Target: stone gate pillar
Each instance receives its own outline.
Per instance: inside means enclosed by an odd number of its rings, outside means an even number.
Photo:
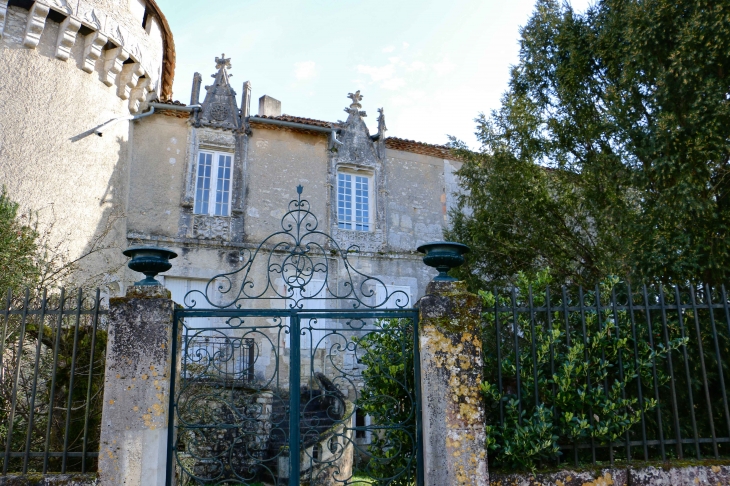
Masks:
[[[456,281],[435,281],[429,283],[424,297],[419,302],[420,319],[419,328],[425,482],[425,486],[489,485],[485,440],[485,414],[480,389],[482,378],[481,336],[480,325],[481,302],[477,296],[466,291],[465,283]]]
[[[170,297],[170,292],[161,286],[135,286],[129,288],[125,297],[110,299],[110,306],[99,465],[100,484],[104,486],[163,486],[165,482],[169,417],[170,374],[172,369],[173,316],[174,304]]]

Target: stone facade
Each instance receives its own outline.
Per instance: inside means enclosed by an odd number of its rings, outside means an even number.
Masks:
[[[232,269],[239,249],[254,246],[278,228],[280,217],[297,185],[303,185],[323,228],[346,248],[356,244],[372,274],[389,278],[388,284],[409,288],[413,302],[423,293],[428,276],[414,250],[422,242],[439,239],[448,223],[445,212],[454,199],[453,171],[460,165],[445,148],[385,137],[385,116],[380,109],[378,134],[368,133],[360,92],[352,93],[346,121],[325,122],[279,115],[282,103],[268,96],[262,98],[260,117],[251,114],[251,82],[244,83],[240,97],[229,81],[230,58],[217,57],[214,82],[204,88],[200,74],[194,78],[192,102],[202,108],[181,113],[179,103],[145,118],[129,120],[149,111],[149,101],[170,99],[175,60],[174,42],[165,18],[153,0],[44,0],[20,2],[0,2],[0,178],[24,212],[38,212],[41,222],[49,226],[68,262],[82,257],[77,282],[106,285],[112,295],[121,295],[135,277],[122,268],[125,261],[118,252],[131,242],[156,243],[185,250],[170,276],[202,280]],[[225,215],[199,214],[195,207],[197,158],[201,149],[232,155],[230,209]],[[337,222],[337,172],[343,170],[371,178],[371,219],[368,231],[341,229]],[[293,120],[295,126],[282,126],[280,120]]]
[[[409,289],[411,304],[423,294],[431,273],[414,249],[426,241],[439,240],[448,224],[448,209],[454,204],[457,188],[454,173],[461,165],[443,147],[428,154],[428,146],[414,142],[398,145],[398,150],[389,149],[385,133],[385,116],[380,109],[379,133],[371,135],[365,125],[360,92],[352,93],[347,120],[330,123],[284,116],[240,117],[241,113],[250,113],[250,83],[245,82],[240,109],[236,109],[236,93],[229,80],[230,59],[217,58],[217,72],[212,85],[207,87],[201,108],[188,117],[180,117],[171,104],[171,110],[135,123],[135,140],[131,156],[129,200],[127,208],[128,242],[169,246],[181,255],[166,277],[203,281],[238,268],[240,251],[256,248],[269,235],[278,231],[289,201],[296,198],[296,186],[303,185],[313,213],[319,218],[320,230],[329,233],[344,250],[354,245],[359,249],[358,262],[365,272],[383,279],[386,284]],[[198,159],[201,150],[232,155],[230,210],[226,215],[199,214],[195,207]],[[371,182],[371,219],[368,231],[345,230],[338,225],[337,176],[342,171],[367,176]],[[201,99],[199,78],[196,74],[191,102]],[[295,127],[276,125],[272,121],[299,119]]]

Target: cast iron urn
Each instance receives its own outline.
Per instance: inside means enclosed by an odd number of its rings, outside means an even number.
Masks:
[[[463,255],[470,251],[468,246],[459,243],[441,241],[443,242],[433,242],[422,245],[416,251],[427,254],[423,258],[424,263],[429,266],[437,269],[440,273],[432,280],[437,281],[456,281],[457,279],[448,275],[449,271],[462,265],[465,261]]]
[[[154,277],[158,274],[169,270],[173,265],[168,261],[179,256],[174,252],[164,248],[155,247],[135,246],[123,251],[123,254],[131,259],[128,263],[128,267],[135,271],[145,274],[146,278],[135,283],[136,286],[146,286],[163,285],[158,281]]]

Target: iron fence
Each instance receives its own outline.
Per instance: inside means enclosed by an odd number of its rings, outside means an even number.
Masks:
[[[109,311],[103,307],[99,290],[90,296],[81,290],[69,295],[63,290],[50,296],[46,290],[38,294],[26,290],[24,294],[15,295],[9,290],[0,307],[0,436],[3,477],[9,473],[48,472],[95,472],[99,446],[106,343],[105,316]]]
[[[730,454],[730,416],[726,384],[730,362],[730,305],[725,287],[642,286],[637,289],[623,283],[611,282],[589,289],[549,288],[536,291],[531,287],[481,293],[484,300],[484,354],[488,424],[495,424],[491,431],[494,437],[523,426],[538,435],[537,423],[547,424],[543,437],[553,437],[554,450],[545,449],[544,460],[570,460],[584,463],[683,458],[721,457]]]

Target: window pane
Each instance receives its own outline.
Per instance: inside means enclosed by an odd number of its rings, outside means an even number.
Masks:
[[[341,173],[338,176],[338,226],[343,229],[352,229],[352,175]]]
[[[232,157],[229,155],[218,155],[218,162],[216,188],[216,192],[215,215],[222,216],[228,216],[230,204],[230,191],[231,167]]]
[[[196,191],[194,209],[194,213],[199,214],[207,214],[209,211],[210,187],[211,181],[210,179],[212,166],[212,154],[203,152],[200,152],[197,170],[196,185]]]
[[[361,231],[369,231],[369,178],[361,176],[355,176],[355,218],[356,230]]]

